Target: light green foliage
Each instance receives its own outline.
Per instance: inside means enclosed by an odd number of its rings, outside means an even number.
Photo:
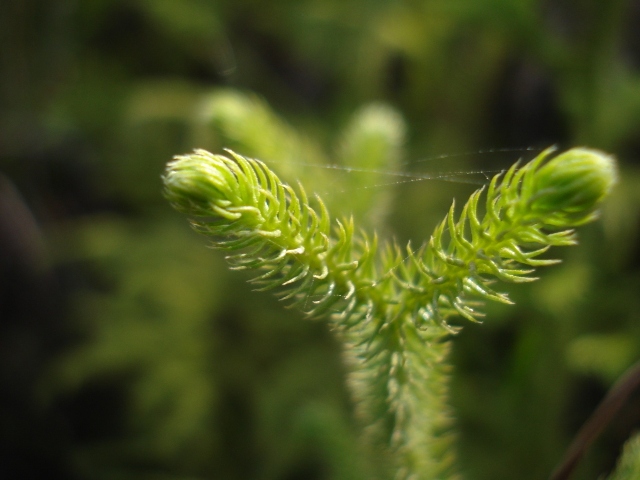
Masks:
[[[325,164],[326,160],[320,147],[312,139],[293,128],[284,121],[261,99],[255,95],[246,94],[230,89],[221,89],[203,97],[198,104],[194,120],[200,124],[195,140],[202,144],[213,134],[218,137],[218,142],[232,148],[242,147],[250,156],[259,156],[265,161],[278,162],[278,167],[282,174],[291,178],[301,178],[312,186],[326,185],[327,177],[326,172],[316,172],[312,175],[305,174],[305,164]]]
[[[263,101],[257,97],[232,90],[220,90],[204,97],[198,104],[198,113],[195,117],[198,125],[194,140],[205,144],[210,142],[241,150],[248,156],[259,158],[267,163],[284,178],[297,180],[303,183],[308,190],[314,192],[343,192],[343,195],[327,195],[325,201],[329,210],[352,213],[361,224],[382,227],[390,201],[390,191],[381,187],[390,182],[389,177],[403,178],[403,173],[398,172],[401,153],[405,138],[405,123],[399,113],[385,104],[373,103],[360,108],[351,116],[335,148],[337,161],[333,163],[316,142],[287,124]],[[212,133],[219,138],[211,140]]]
[[[348,196],[350,200],[345,211],[356,212],[357,218],[366,224],[382,228],[390,201],[389,189],[380,188],[396,176],[403,178],[399,166],[405,134],[404,121],[397,111],[383,104],[370,104],[357,111],[345,129],[338,154],[344,172],[359,174],[350,182],[349,190],[353,194]]]
[[[493,279],[519,283],[532,280],[533,267],[553,264],[557,261],[537,258],[552,246],[574,245],[573,227],[594,219],[599,202],[607,196],[617,179],[613,158],[589,149],[571,149],[548,161],[549,149],[521,168],[516,165],[492,179],[486,193],[483,215],[479,213],[482,188],[472,195],[456,221],[453,205],[428,242],[417,250],[408,245],[404,250],[393,242],[377,251],[377,237],[356,232],[352,219],[332,222],[320,197],[316,198],[317,208],[312,207],[302,186],[296,190],[281,181],[264,163],[229,152],[229,157],[200,150],[170,162],[164,179],[166,196],[175,208],[191,217],[196,230],[213,238],[215,247],[229,251],[227,258],[232,268],[257,270],[260,274],[252,280],[263,291],[280,287],[276,295],[314,317],[325,315],[343,344],[351,388],[370,441],[390,453],[397,479],[422,479],[453,478],[445,403],[447,337],[457,331],[447,320],[457,314],[474,322],[481,315],[477,310],[477,299],[510,303],[506,295],[492,290]]]
[[[640,435],[636,434],[625,445],[624,449],[613,474],[606,478],[608,480],[634,480],[640,477]]]
[[[606,1],[436,0],[425,2],[342,0],[255,1],[163,0],[76,2],[23,0],[0,3],[0,21],[6,40],[0,46],[4,75],[0,87],[1,169],[22,191],[47,240],[58,233],[73,256],[51,249],[51,261],[69,313],[46,312],[44,322],[81,341],[64,349],[62,375],[46,378],[60,394],[46,407],[58,423],[59,402],[72,402],[60,420],[73,426],[68,436],[79,440],[65,444],[66,431],[40,421],[30,436],[59,449],[44,455],[63,464],[61,478],[126,478],[276,480],[299,478],[342,480],[353,477],[355,452],[336,348],[322,323],[300,322],[297,310],[282,311],[267,295],[249,295],[242,274],[226,272],[216,256],[178,228],[157,184],[168,157],[198,147],[217,152],[227,147],[262,160],[291,186],[300,178],[310,196],[318,191],[335,218],[354,213],[355,224],[368,230],[371,219],[384,239],[390,227],[379,223],[389,194],[399,198],[391,218],[395,235],[419,245],[455,196],[458,207],[470,192],[465,185],[386,175],[396,168],[385,164],[380,174],[330,169],[347,165],[348,133],[375,101],[388,102],[409,121],[403,160],[447,155],[447,159],[408,165],[412,174],[500,169],[511,155],[479,153],[487,148],[585,144],[616,153],[621,162],[620,184],[604,207],[602,221],[581,230],[580,247],[555,253],[564,263],[545,272],[545,281],[527,286],[504,286],[518,305],[487,304],[490,323],[468,326],[456,337],[451,359],[455,367],[451,398],[456,410],[460,468],[470,480],[536,480],[546,477],[578,427],[576,414],[592,409],[599,393],[640,354],[640,306],[637,246],[640,235],[640,172],[635,165],[640,98],[640,76],[634,43],[637,13],[632,0]],[[2,350],[11,379],[25,380],[17,367],[31,376],[38,343],[10,333]],[[593,480],[628,432],[615,429],[615,438],[595,445],[575,480]],[[87,392],[106,382],[125,402],[106,430],[101,425],[113,397],[96,395],[86,404]],[[169,382],[173,359],[192,350],[212,353],[193,357],[177,383]],[[216,397],[206,407],[186,399],[199,383],[214,385]],[[93,457],[74,470],[65,459],[89,451]],[[27,431],[7,428],[7,445],[18,445]],[[144,409],[154,392],[172,407]],[[40,459],[29,437],[26,458]],[[75,436],[78,423],[91,432],[90,438]],[[202,413],[225,421],[204,426]],[[104,256],[104,242],[117,237],[117,244]],[[161,347],[163,338],[179,338],[168,350]],[[141,450],[129,449],[131,438],[141,438]],[[105,225],[104,213],[108,212],[118,229]],[[42,331],[21,321],[28,334]],[[368,203],[366,213],[348,205]],[[48,304],[29,291],[35,305]],[[13,422],[17,417],[10,407],[5,413]],[[13,322],[1,319],[13,333]]]

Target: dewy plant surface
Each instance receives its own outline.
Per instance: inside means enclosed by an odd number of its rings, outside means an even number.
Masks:
[[[215,155],[202,150],[173,159],[164,177],[166,197],[176,209],[188,215],[197,231],[212,237],[214,246],[229,251],[227,258],[233,269],[251,269],[257,272],[253,281],[261,290],[276,289],[277,296],[311,316],[326,318],[343,345],[349,384],[363,425],[366,444],[387,461],[389,472],[381,472],[380,478],[409,479],[442,479],[455,477],[446,395],[448,339],[458,330],[447,321],[457,315],[475,322],[482,314],[478,309],[483,299],[511,303],[506,295],[493,289],[493,281],[530,282],[535,267],[553,264],[556,260],[538,258],[551,247],[576,244],[573,228],[596,218],[597,208],[616,182],[616,166],[612,157],[597,151],[577,147],[553,157],[551,148],[520,168],[516,165],[492,179],[488,187],[474,192],[457,217],[453,206],[425,244],[418,248],[390,243],[379,247],[376,235],[358,231],[350,219],[332,221],[320,197],[310,201],[301,185],[295,189],[284,183],[263,163],[229,151],[227,155]]]

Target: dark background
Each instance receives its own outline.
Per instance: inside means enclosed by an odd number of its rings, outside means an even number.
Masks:
[[[217,149],[242,142],[197,120],[213,94],[260,103],[330,158],[352,113],[372,101],[385,102],[405,117],[407,136],[403,159],[417,171],[499,169],[532,152],[520,149],[585,145],[611,152],[620,160],[621,181],[598,222],[580,230],[580,246],[555,253],[564,263],[541,272],[541,282],[509,289],[517,307],[490,307],[485,325],[467,325],[455,341],[452,399],[458,421],[460,470],[471,480],[541,479],[548,475],[573,436],[616,378],[640,356],[638,225],[640,205],[640,3],[635,0],[425,0],[421,1],[363,0],[219,0],[3,0],[0,13],[0,477],[15,479],[364,479],[349,400],[343,386],[338,347],[322,323],[307,321],[246,285],[247,275],[227,272],[222,255],[210,251],[163,199],[160,175],[171,156],[199,147]],[[399,185],[390,222],[400,240],[424,240],[455,195],[469,195],[468,186],[433,181]],[[635,397],[593,448],[574,478],[594,479],[611,469],[624,440],[640,425],[640,406]],[[443,163],[414,161],[452,153]],[[480,152],[514,148],[514,152]]]

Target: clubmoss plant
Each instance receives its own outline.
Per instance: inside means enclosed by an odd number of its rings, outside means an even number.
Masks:
[[[352,219],[332,220],[321,198],[309,199],[301,184],[294,188],[282,182],[263,162],[227,151],[227,155],[215,155],[202,150],[175,158],[168,166],[164,179],[166,197],[176,209],[188,215],[196,230],[212,238],[214,246],[227,251],[231,268],[255,270],[253,282],[260,291],[274,289],[278,297],[312,317],[326,318],[343,346],[349,384],[363,424],[367,443],[385,459],[390,471],[381,471],[380,478],[423,480],[454,478],[450,417],[446,404],[449,339],[460,329],[449,320],[460,316],[476,323],[482,316],[480,308],[484,299],[510,304],[509,298],[491,285],[497,280],[520,283],[534,281],[534,268],[554,264],[557,260],[540,258],[550,247],[576,244],[574,228],[597,218],[597,208],[616,182],[616,162],[603,152],[577,147],[553,157],[550,148],[522,167],[515,165],[472,195],[457,216],[454,204],[424,246],[401,246],[393,242],[380,246],[376,234],[357,230]]]

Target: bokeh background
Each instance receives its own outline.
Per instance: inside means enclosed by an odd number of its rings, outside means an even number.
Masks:
[[[194,479],[322,480],[365,479],[368,461],[360,451],[337,346],[325,326],[283,308],[267,294],[252,292],[241,272],[228,273],[221,253],[210,250],[162,197],[161,177],[166,161],[195,147],[248,149],[265,138],[261,129],[240,141],[203,114],[213,99],[227,99],[231,114],[263,112],[271,124],[277,117],[307,160],[317,151],[331,159],[354,112],[372,102],[383,102],[405,120],[406,134],[401,161],[417,172],[496,170],[549,145],[587,145],[614,153],[621,163],[621,182],[597,223],[580,230],[581,246],[557,252],[564,264],[542,271],[540,283],[508,288],[516,307],[490,307],[484,325],[467,325],[455,340],[451,400],[457,416],[459,470],[470,480],[546,479],[574,434],[618,376],[640,356],[640,283],[638,243],[640,204],[640,3],[636,0],[91,0],[2,0],[0,12],[0,477],[15,479]],[[474,186],[456,182],[418,181],[390,187],[389,230],[402,240],[423,241],[455,197],[468,195]],[[624,440],[640,425],[640,399],[635,397],[602,435],[574,478],[594,480],[611,469]]]

